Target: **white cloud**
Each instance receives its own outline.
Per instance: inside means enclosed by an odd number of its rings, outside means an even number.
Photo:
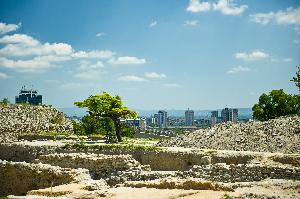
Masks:
[[[209,11],[211,8],[211,4],[208,2],[202,2],[199,0],[190,0],[188,7],[185,9],[189,12],[194,12],[192,13],[201,12]]]
[[[84,70],[99,69],[104,67],[104,66],[103,62],[99,61],[98,61],[94,64],[92,64],[89,62],[85,60],[82,60],[80,63],[80,65],[78,69],[79,70],[83,71]]]
[[[27,60],[13,60],[2,57],[0,59],[0,67],[4,67],[8,68],[15,69],[21,72],[34,72],[43,70],[50,67],[53,67],[50,62],[43,60],[39,59],[38,57],[33,59]]]
[[[134,82],[142,82],[147,81],[147,80],[141,77],[133,75],[129,75],[125,76],[121,76],[117,79],[121,81]]]
[[[292,41],[296,44],[300,43],[300,40],[294,40]]]
[[[0,55],[12,57],[25,56],[32,56],[53,55],[58,55],[60,56],[71,55],[73,51],[72,47],[68,44],[64,43],[54,43],[50,44],[50,43],[41,44],[36,40],[29,36],[25,35],[12,35],[11,37],[9,36],[5,36],[1,38],[0,39],[0,43],[7,43],[4,47],[0,49]]]
[[[248,7],[249,6],[245,5],[237,6],[234,2],[234,0],[219,0],[218,2],[213,4],[213,9],[220,12],[225,15],[239,15],[243,13]]]
[[[298,34],[300,35],[300,27],[296,26],[295,28],[294,26],[294,29],[297,33]]]
[[[10,32],[15,31],[21,27],[21,23],[17,24],[8,24],[0,22],[0,34],[4,34]]]
[[[44,80],[45,83],[52,84],[57,84],[62,83],[58,80],[52,79],[48,79]]]
[[[101,37],[105,35],[105,34],[106,33],[100,32],[96,34],[96,37]]]
[[[162,73],[160,74],[155,72],[151,72],[149,73],[145,73],[145,76],[148,78],[166,78],[166,75]]]
[[[280,10],[276,12],[270,11],[272,12],[264,13],[258,13],[251,15],[250,16],[250,20],[256,23],[259,23],[265,25],[270,23],[274,23],[280,25],[300,25],[300,6],[297,8],[291,8],[293,7],[288,8],[284,11]]]
[[[228,71],[227,70],[227,74],[234,74],[242,72],[249,72],[250,70],[251,69],[247,67],[237,66],[238,67],[234,67]]]
[[[286,62],[290,62],[294,60],[291,58],[285,58],[281,61]]]
[[[86,83],[70,82],[66,82],[68,83],[64,83],[60,85],[60,88],[64,90],[76,90],[80,89],[85,88],[97,87],[97,85],[92,83]]]
[[[236,53],[235,56],[236,59],[241,59],[245,61],[252,61],[265,59],[270,57],[269,54],[266,53],[261,50],[255,50],[250,53],[242,52],[240,52]]]
[[[97,59],[95,58],[102,59],[107,59],[111,58],[114,54],[112,51],[106,50],[94,50],[90,51],[86,52],[87,51],[82,51],[74,52],[72,55],[73,58],[90,59]]]
[[[91,63],[85,60],[82,60],[80,63],[79,68],[78,66],[78,71],[74,76],[81,79],[86,80],[94,80],[99,79],[100,76],[106,72],[101,69],[104,68],[104,64],[100,61],[95,62],[97,63]]]
[[[10,77],[6,74],[1,72],[0,72],[0,79],[6,79]]]
[[[81,72],[87,77],[88,76],[84,74],[89,72],[90,74],[95,71],[90,72],[93,69],[98,69],[103,67],[103,63],[99,60],[108,59],[110,63],[115,64],[142,64],[146,63],[146,59],[140,59],[136,57],[119,57],[115,58],[114,55],[115,53],[109,50],[95,50],[85,51],[83,50],[77,51],[72,48],[72,46],[66,43],[42,43],[36,39],[32,37],[25,34],[14,34],[12,35],[6,35],[0,38],[0,44],[5,44],[0,50],[0,67],[8,68],[23,72],[32,72],[43,71],[48,68],[56,66],[59,62],[72,61],[70,60],[78,61],[89,60],[94,61],[98,61],[91,64],[83,65],[80,66],[82,70]],[[77,76],[83,77],[82,74]]]
[[[186,21],[185,21],[183,25],[186,26],[197,26],[198,22],[198,20],[190,20],[192,21],[188,20]]]
[[[30,46],[35,46],[39,44],[39,41],[25,34],[16,34],[12,35],[5,35],[4,37],[0,38],[0,43],[9,44],[24,44]]]
[[[106,73],[103,71],[98,70],[94,69],[90,69],[92,70],[82,71],[81,71],[75,74],[74,76],[81,79],[86,80],[96,80],[100,78],[102,74]]]
[[[180,88],[181,86],[179,84],[175,83],[167,83],[162,85],[165,87],[170,88]]]
[[[117,59],[113,58],[109,60],[109,63],[115,65],[126,65],[130,64],[132,65],[145,64],[146,62],[146,60],[145,59],[141,59],[136,57],[123,56],[125,57],[118,57]]]
[[[150,28],[156,26],[157,25],[157,21],[154,21],[150,23],[149,26]]]

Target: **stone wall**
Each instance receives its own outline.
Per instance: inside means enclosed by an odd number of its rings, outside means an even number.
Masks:
[[[19,105],[13,104],[11,105],[0,105],[0,142],[6,142],[17,139],[18,135],[27,134],[35,134],[41,132],[72,132],[73,128],[71,121],[65,117],[63,113],[52,107],[43,105],[39,106],[25,105]]]
[[[42,164],[37,164],[21,162],[13,162],[2,160],[0,160],[0,195],[8,195],[12,194],[17,195],[22,195],[26,194],[30,190],[37,189],[69,183],[73,181],[79,181],[89,179],[88,170],[84,169],[63,169],[59,167]]]
[[[300,159],[300,155],[286,154],[273,154],[254,152],[214,151],[205,151],[193,149],[178,149],[174,151],[167,148],[159,150],[150,150],[150,151],[139,149],[113,148],[106,148],[105,145],[101,147],[90,146],[78,147],[74,145],[70,145],[67,147],[62,142],[56,141],[58,142],[36,142],[0,143],[0,159],[4,159],[10,161],[23,161],[30,162],[42,155],[57,153],[89,153],[111,155],[116,155],[129,154],[142,165],[150,165],[152,170],[165,171],[189,170],[194,165],[204,165],[220,163],[233,164],[247,164],[256,159],[260,160],[266,158],[279,162],[280,159],[282,164],[290,164],[295,166],[299,165]]]
[[[131,170],[136,169],[141,170],[141,166],[139,162],[138,162],[129,155],[110,155],[96,154],[74,153],[58,153],[60,154],[54,153],[56,154],[43,155],[39,156],[36,162],[58,166],[65,168],[83,168],[88,169],[93,179],[105,178],[113,173],[120,171]]]
[[[243,182],[260,181],[268,178],[275,179],[285,179],[300,180],[300,168],[289,166],[290,167],[280,165],[274,166],[275,165],[255,164],[241,164],[235,165],[233,164],[229,165],[221,163],[216,164],[204,165],[203,166],[195,165],[190,171],[182,173],[182,176],[187,176],[220,182]]]

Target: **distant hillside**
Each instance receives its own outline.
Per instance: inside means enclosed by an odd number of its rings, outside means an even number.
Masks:
[[[71,116],[77,116],[81,117],[87,114],[85,109],[75,107],[71,107],[69,108],[60,108],[59,110],[65,113],[66,115]],[[239,112],[239,117],[240,119],[247,118],[251,118],[252,116],[252,112],[251,108],[238,108]],[[158,112],[158,110],[145,110],[135,109],[140,117],[148,117],[152,116]],[[169,110],[165,110],[168,112],[168,116],[183,117],[184,117],[185,111],[186,110],[179,110],[171,109]],[[211,111],[214,111],[212,110],[195,110],[195,117],[202,117],[200,118],[210,117]],[[221,110],[222,109],[218,109],[220,115]]]

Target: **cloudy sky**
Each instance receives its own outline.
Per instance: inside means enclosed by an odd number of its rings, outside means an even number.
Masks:
[[[288,93],[297,93],[296,87],[289,81],[296,72],[296,65],[300,65],[300,0],[293,0],[242,0],[211,0],[204,1],[190,0],[144,0],[74,1],[68,0],[30,1],[0,0],[0,98],[7,97],[12,101],[23,85],[37,89],[44,97],[44,102],[59,107],[72,107],[73,102],[103,91],[121,95],[128,106],[140,109],[184,109],[189,107],[195,109],[210,109],[221,108],[227,105],[231,107],[251,107],[257,100],[261,93],[283,88]]]

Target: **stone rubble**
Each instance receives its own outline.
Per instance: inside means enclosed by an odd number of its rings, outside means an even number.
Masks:
[[[157,146],[174,147],[193,147],[210,149],[221,150],[249,151],[268,152],[291,153],[300,153],[300,115],[293,115],[291,116],[285,116],[263,122],[257,121],[235,124],[231,123],[219,124],[211,128],[202,130],[198,130],[192,133],[182,135],[169,139],[165,139],[158,143]]]
[[[64,114],[56,109],[50,106],[42,105],[38,106],[17,104],[12,104],[10,105],[0,105],[0,142],[7,142],[12,141],[17,139],[18,135],[29,134],[36,134],[42,132],[72,132],[73,128],[72,124],[70,120],[66,118]]]

